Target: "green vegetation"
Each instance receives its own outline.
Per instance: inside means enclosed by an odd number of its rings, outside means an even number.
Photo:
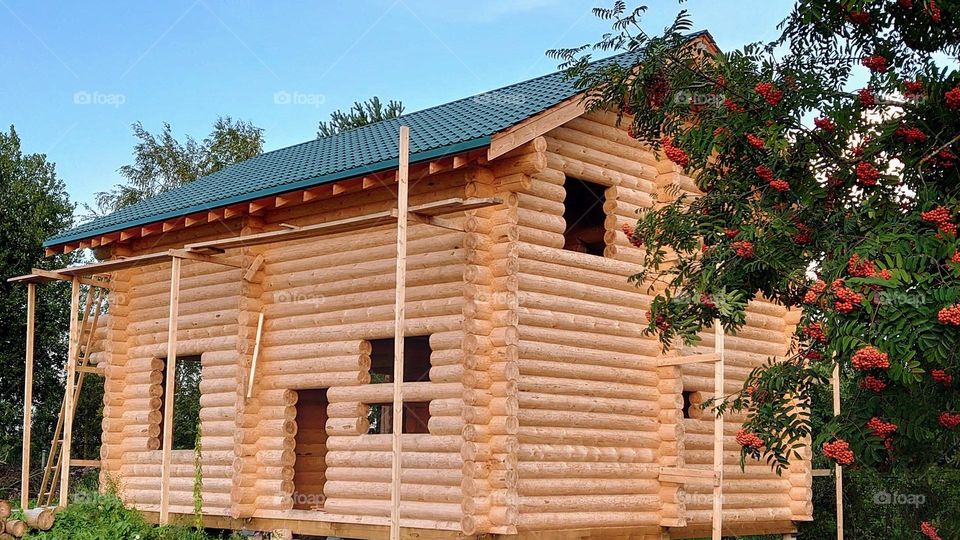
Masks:
[[[365,125],[399,117],[403,113],[404,109],[402,102],[391,100],[384,106],[379,97],[375,96],[363,102],[355,102],[352,108],[345,112],[338,110],[331,113],[330,122],[319,121],[317,138],[324,138]]]

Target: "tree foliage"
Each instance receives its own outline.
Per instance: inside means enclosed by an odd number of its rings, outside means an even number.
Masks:
[[[692,341],[717,317],[733,333],[745,323],[746,301],[759,297],[805,310],[789,356],[753,371],[742,392],[724,397],[722,405],[749,411],[744,435],[756,434],[763,444],[747,444],[742,456],[767,459],[777,471],[812,435],[808,410],[815,387],[828,382],[835,365],[843,374],[844,409],[811,443],[839,463],[877,469],[920,469],[937,464],[957,465],[960,411],[954,378],[960,375],[960,257],[956,222],[960,204],[960,76],[955,59],[960,49],[960,2],[913,0],[799,0],[784,22],[780,39],[719,53],[690,41],[691,19],[683,10],[662,34],[650,35],[640,27],[644,7],[629,11],[623,1],[594,13],[611,22],[614,30],[595,44],[551,52],[587,94],[590,108],[615,109],[636,138],[650,145],[696,181],[703,194],[643,212],[630,239],[645,250],[644,270],[634,277],[638,285],[660,280],[670,286],[652,302],[648,332],[657,333],[665,345],[677,340]],[[595,50],[625,53],[614,61],[591,63]],[[858,73],[870,74],[866,87],[852,84]]]
[[[248,121],[235,120],[227,116],[217,118],[209,135],[199,142],[188,135],[182,142],[175,137],[169,123],[164,123],[161,133],[156,135],[147,131],[139,121],[132,125],[133,134],[138,141],[134,148],[134,163],[122,166],[119,171],[127,181],[107,191],[96,193],[96,209],[86,206],[91,218],[107,214],[218,171],[231,164],[246,160],[261,153],[263,149],[263,130]]]
[[[379,97],[375,96],[363,102],[355,102],[350,110],[345,112],[340,110],[335,111],[331,114],[329,122],[319,121],[317,138],[325,138],[369,124],[399,117],[403,113],[404,109],[402,102],[391,100],[384,106]]]
[[[24,285],[7,283],[6,278],[30,273],[32,268],[52,269],[65,266],[72,262],[72,257],[63,254],[45,260],[42,241],[71,225],[73,209],[63,183],[56,175],[55,166],[42,154],[23,154],[19,135],[11,125],[8,132],[0,132],[0,209],[0,297],[0,389],[0,436],[0,474],[18,469],[22,432],[24,363],[26,314],[26,289]],[[67,350],[66,335],[68,326],[69,286],[55,283],[37,286],[35,350],[34,401],[34,455],[38,458],[49,443],[63,393],[63,368]],[[94,413],[91,424],[80,420],[77,432],[88,432],[90,425],[98,422]],[[99,428],[92,431],[98,439]]]

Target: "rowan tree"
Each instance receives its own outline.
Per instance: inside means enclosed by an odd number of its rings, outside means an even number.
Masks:
[[[957,465],[960,439],[960,359],[960,248],[956,227],[960,203],[960,76],[956,61],[960,46],[960,2],[939,0],[799,0],[784,22],[780,39],[721,53],[690,40],[691,19],[684,10],[660,36],[644,32],[639,21],[646,8],[628,10],[623,2],[594,13],[612,22],[613,31],[594,44],[551,52],[586,93],[589,109],[615,109],[632,134],[697,182],[702,194],[643,212],[629,237],[645,251],[644,270],[632,278],[642,287],[663,279],[670,287],[653,300],[648,328],[667,345],[677,340],[692,342],[717,318],[730,333],[744,325],[747,301],[760,297],[804,311],[789,354],[753,371],[741,392],[721,397],[720,409],[731,407],[749,412],[741,437],[742,458],[764,458],[779,472],[802,445],[810,445],[843,466],[920,471],[934,464]],[[845,383],[842,413],[813,435],[809,413],[816,387],[827,383],[838,365]],[[612,60],[591,62],[597,51],[623,53]]]

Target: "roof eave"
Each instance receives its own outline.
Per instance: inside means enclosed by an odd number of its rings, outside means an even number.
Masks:
[[[68,244],[118,232],[129,228],[143,226],[186,215],[251,201],[264,197],[272,196],[338,181],[374,174],[396,169],[400,163],[397,157],[387,160],[326,175],[302,180],[292,183],[251,192],[206,204],[201,204],[111,226],[62,237],[55,236],[45,240],[42,247],[48,249],[59,247]],[[410,162],[414,163],[432,160],[490,146],[491,136],[483,136],[474,139],[410,155]]]

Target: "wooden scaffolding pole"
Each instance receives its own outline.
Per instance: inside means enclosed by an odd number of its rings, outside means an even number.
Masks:
[[[837,540],[843,540],[844,536],[843,499],[843,485],[842,466],[838,463],[834,469],[835,479],[836,510],[837,528]],[[834,416],[839,416],[840,412],[840,378],[839,363],[835,364],[832,376],[833,398],[833,410]]]
[[[403,418],[404,345],[405,303],[405,288],[407,245],[409,162],[409,128],[401,125],[399,135],[398,201],[397,212],[397,252],[395,313],[393,395],[392,441],[391,501],[390,540],[400,540],[401,465]]]
[[[21,477],[21,507],[24,511],[29,508],[29,491],[32,419],[32,400],[34,355],[36,283],[27,283],[27,304],[25,370],[22,454]]]
[[[712,540],[722,540],[722,503],[723,491],[722,487],[723,481],[724,423],[722,415],[716,414],[714,420],[714,480],[712,518]],[[725,358],[724,345],[724,330],[719,319],[714,321],[715,341],[715,353],[717,357],[715,364],[715,383],[714,398],[719,401],[724,393],[724,362]]]
[[[177,333],[180,287],[181,261],[180,257],[172,257],[171,264],[170,300],[169,306],[167,356],[165,369],[163,431],[161,470],[160,511],[159,521],[162,526],[169,523],[170,476],[173,436],[173,418],[177,349]]]
[[[59,506],[66,507],[68,503],[72,431],[74,415],[74,397],[76,369],[76,360],[78,353],[80,333],[78,314],[79,309],[80,279],[75,276],[71,282],[71,302],[69,316],[69,337],[68,354],[66,370],[66,387],[64,401],[64,422],[61,447],[60,493]]]

